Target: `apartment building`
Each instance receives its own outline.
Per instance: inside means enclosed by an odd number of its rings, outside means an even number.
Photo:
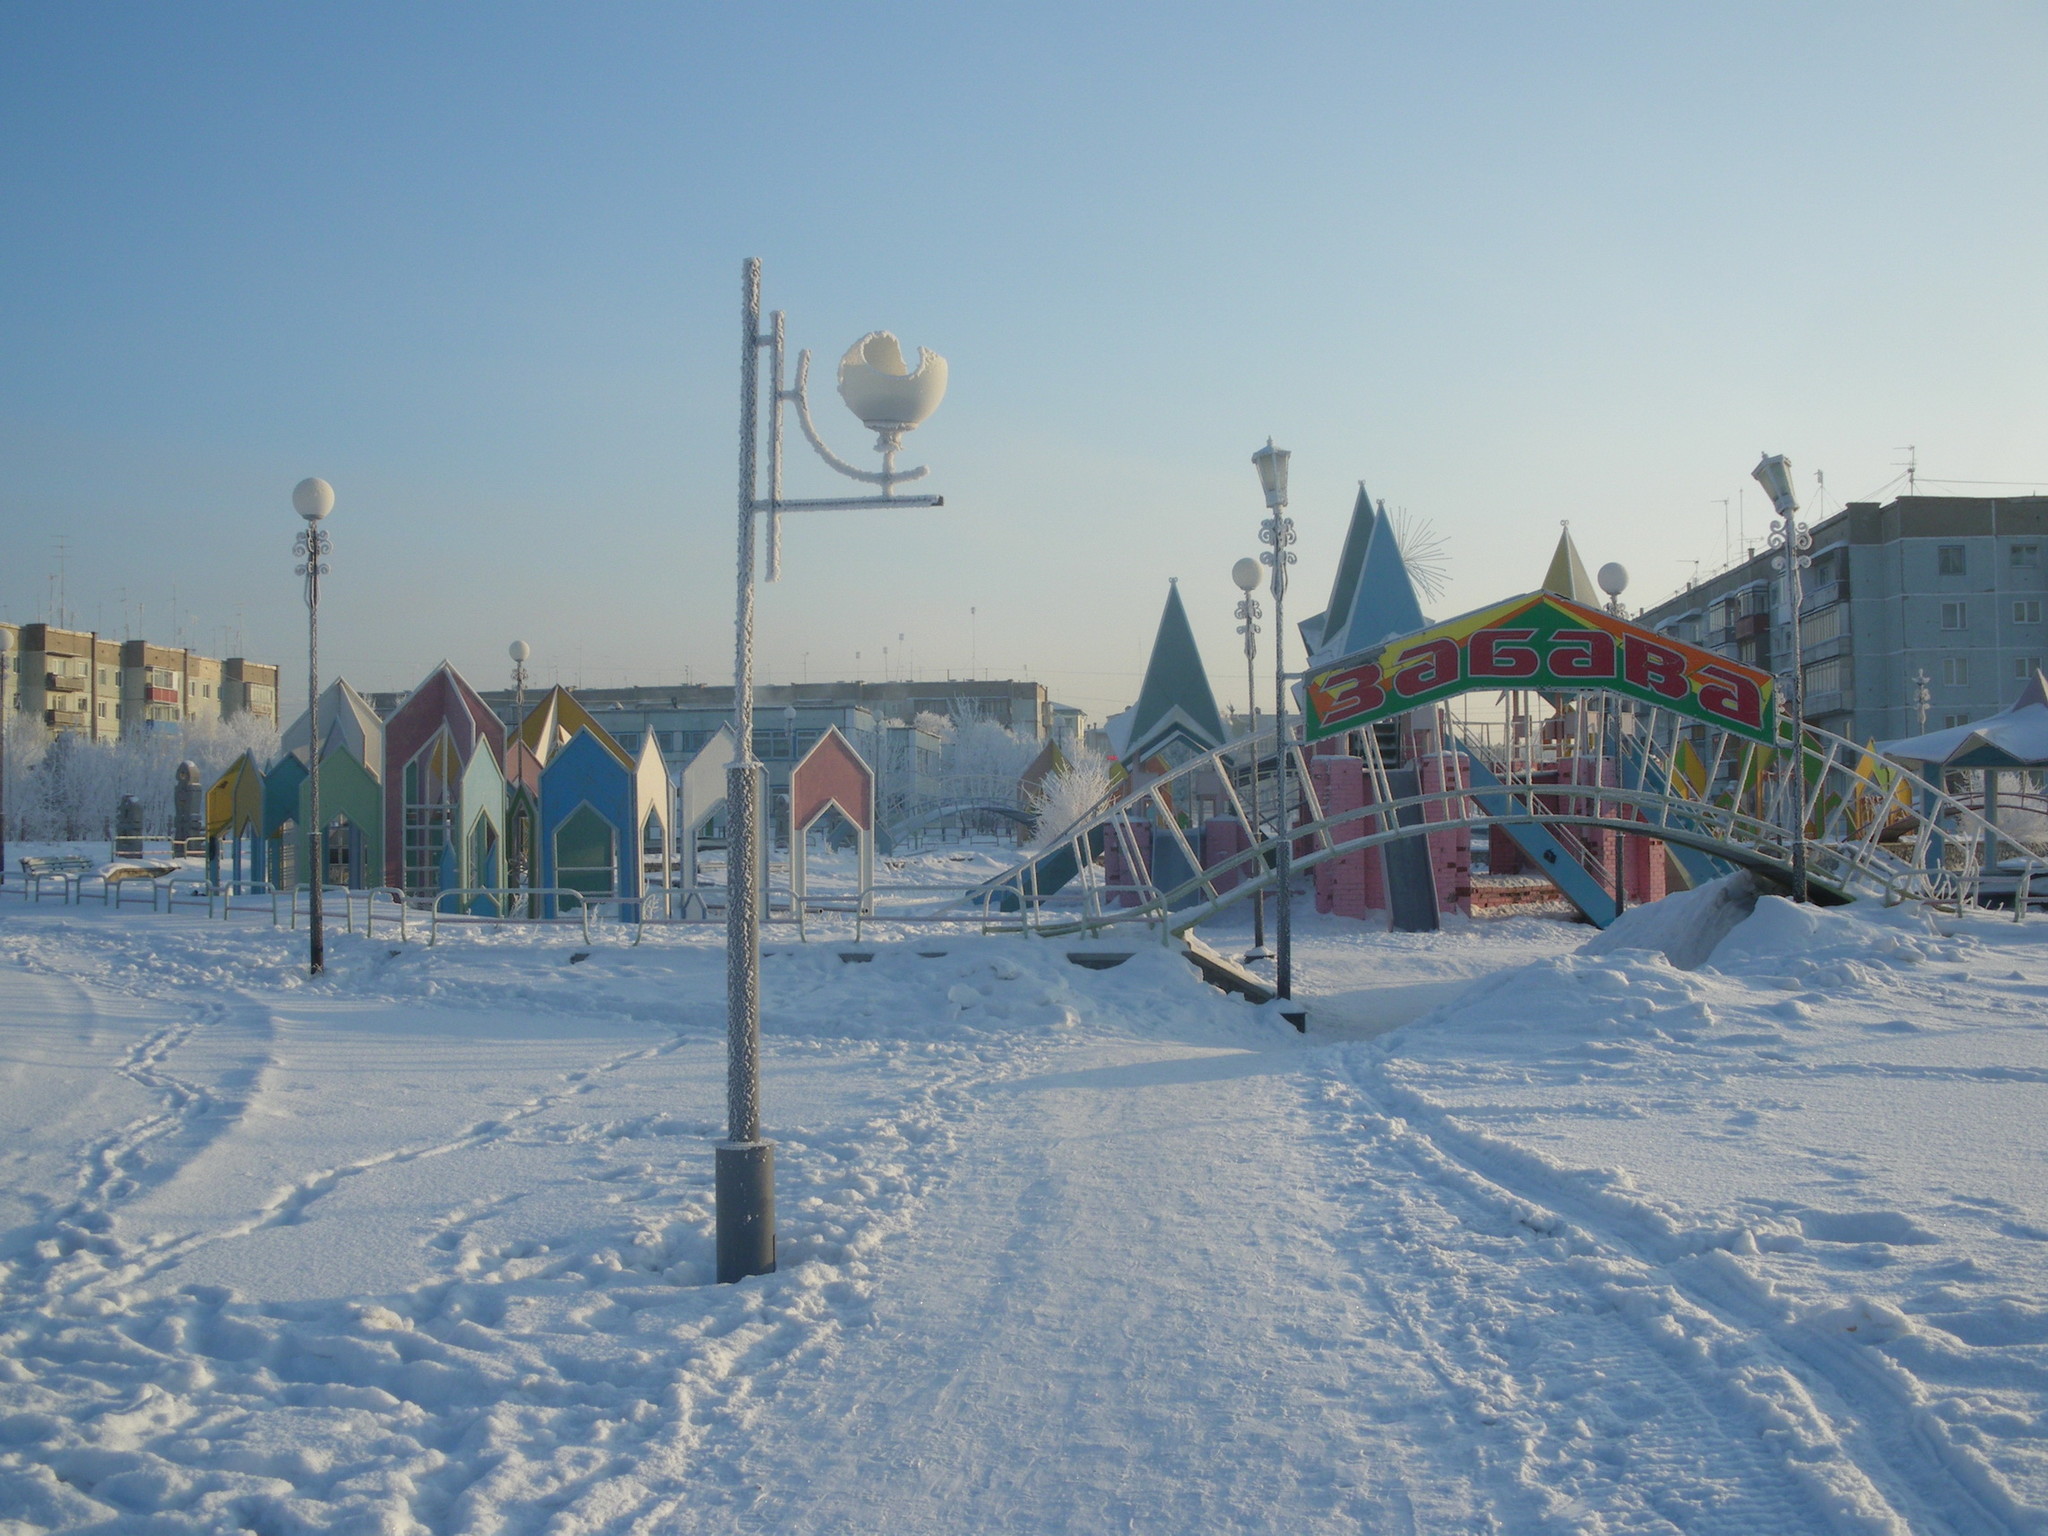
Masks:
[[[96,634],[39,624],[0,625],[12,639],[3,693],[7,707],[38,717],[51,729],[109,741],[131,732],[182,728],[188,722],[221,720],[245,713],[276,723],[278,706],[278,667],[241,658],[218,659],[142,640],[116,641]]]
[[[1814,724],[1856,741],[1900,739],[1922,730],[1919,698],[1924,679],[1927,730],[1974,721],[2010,704],[2048,656],[2048,560],[2048,496],[2000,498],[1913,496],[1884,503],[1854,503],[1816,524],[1800,617],[1807,716]],[[1785,581],[1765,551],[1644,611],[1640,621],[1660,631],[1781,675],[1789,665],[1791,633]]]

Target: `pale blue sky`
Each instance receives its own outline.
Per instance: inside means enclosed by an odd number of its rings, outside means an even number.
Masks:
[[[1832,504],[1876,490],[1912,442],[1928,477],[2048,477],[2047,19],[2039,5],[1474,6],[958,5],[14,5],[0,21],[0,617],[45,617],[55,534],[69,538],[68,601],[81,623],[171,637],[173,590],[188,643],[299,663],[304,625],[290,566],[290,485],[313,472],[337,486],[335,567],[322,613],[325,660],[365,687],[406,686],[444,655],[491,687],[521,635],[544,682],[729,678],[739,263],[757,253],[796,343],[820,354],[819,422],[843,455],[867,444],[830,389],[830,363],[858,333],[882,326],[950,358],[953,391],[909,455],[932,464],[945,511],[802,518],[789,527],[787,581],[763,591],[760,659],[770,680],[891,672],[1030,674],[1097,716],[1133,698],[1169,575],[1179,577],[1221,695],[1242,700],[1228,566],[1253,549],[1261,507],[1248,455],[1269,433],[1294,451],[1299,615],[1320,608],[1355,483],[1432,520],[1450,549],[1449,613],[1534,585],[1565,516],[1590,562],[1624,560],[1646,602],[1723,556],[1722,508],[1764,448],[1825,471]]]

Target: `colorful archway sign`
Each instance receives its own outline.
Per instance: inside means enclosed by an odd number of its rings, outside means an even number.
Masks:
[[[1492,605],[1343,660],[1310,676],[1302,690],[1308,742],[1320,740],[1432,703],[1473,691],[1512,689],[1558,690],[1599,689],[1646,701],[1769,746],[1776,741],[1778,726],[1774,679],[1768,674],[1548,592],[1536,592]]]

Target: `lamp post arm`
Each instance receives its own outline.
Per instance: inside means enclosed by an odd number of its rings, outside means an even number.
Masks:
[[[778,390],[778,400],[785,399],[795,404],[800,426],[811,445],[828,466],[844,476],[865,483],[883,486],[885,495],[890,494],[894,485],[916,481],[929,475],[928,465],[900,471],[893,468],[894,445],[885,445],[885,468],[880,472],[862,470],[837,456],[823,441],[816,429],[808,407],[807,384],[811,353],[806,349],[799,353],[794,387],[787,391]]]

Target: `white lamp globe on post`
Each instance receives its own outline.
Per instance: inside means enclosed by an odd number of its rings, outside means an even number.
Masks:
[[[526,664],[531,654],[531,647],[522,639],[516,639],[508,646],[508,655],[514,665],[512,674],[514,689],[515,716],[523,718],[524,710],[525,687],[528,679]],[[515,718],[515,728],[521,722]]]
[[[1256,704],[1255,653],[1261,607],[1253,595],[1262,580],[1260,561],[1253,557],[1243,557],[1232,566],[1232,581],[1243,595],[1234,612],[1239,622],[1238,631],[1244,638],[1249,722],[1249,823],[1246,828],[1249,847],[1257,847],[1262,819],[1260,814],[1258,728]],[[1264,889],[1260,888],[1253,893],[1254,945],[1244,958],[1247,962],[1266,958]],[[1243,878],[1253,879],[1258,871],[1248,867]]]
[[[1596,579],[1601,589],[1609,598],[1608,613],[1623,617],[1619,600],[1628,585],[1629,574],[1626,568],[1618,562],[1608,562],[1599,569]]]
[[[1273,605],[1275,685],[1274,731],[1278,761],[1275,823],[1279,833],[1276,866],[1275,996],[1283,1003],[1291,998],[1291,837],[1287,836],[1289,807],[1289,744],[1286,697],[1284,599],[1288,583],[1288,568],[1297,558],[1291,548],[1297,539],[1291,518],[1285,517],[1290,452],[1276,447],[1271,439],[1252,456],[1270,516],[1261,528],[1261,541],[1268,546],[1259,558],[1271,571],[1270,589]],[[1297,1028],[1306,1030],[1304,1018],[1292,1015]]]
[[[1797,519],[1798,504],[1791,482],[1791,465],[1786,455],[1764,455],[1751,474],[1766,491],[1780,520],[1770,534],[1774,569],[1786,573],[1790,668],[1788,695],[1791,745],[1785,772],[1785,831],[1791,847],[1793,901],[1807,901],[1805,784],[1801,761],[1804,755],[1804,703],[1801,610],[1803,606],[1803,570],[1810,567],[1811,534]]]
[[[328,571],[323,559],[331,550],[331,540],[322,525],[333,509],[334,489],[325,480],[310,476],[297,484],[292,493],[292,505],[306,525],[295,541],[294,552],[300,561],[294,571],[305,578],[305,596],[309,612],[308,687],[308,839],[312,866],[309,872],[309,975],[318,976],[324,969],[324,919],[325,843],[320,801],[320,732],[317,630],[320,577]]]

